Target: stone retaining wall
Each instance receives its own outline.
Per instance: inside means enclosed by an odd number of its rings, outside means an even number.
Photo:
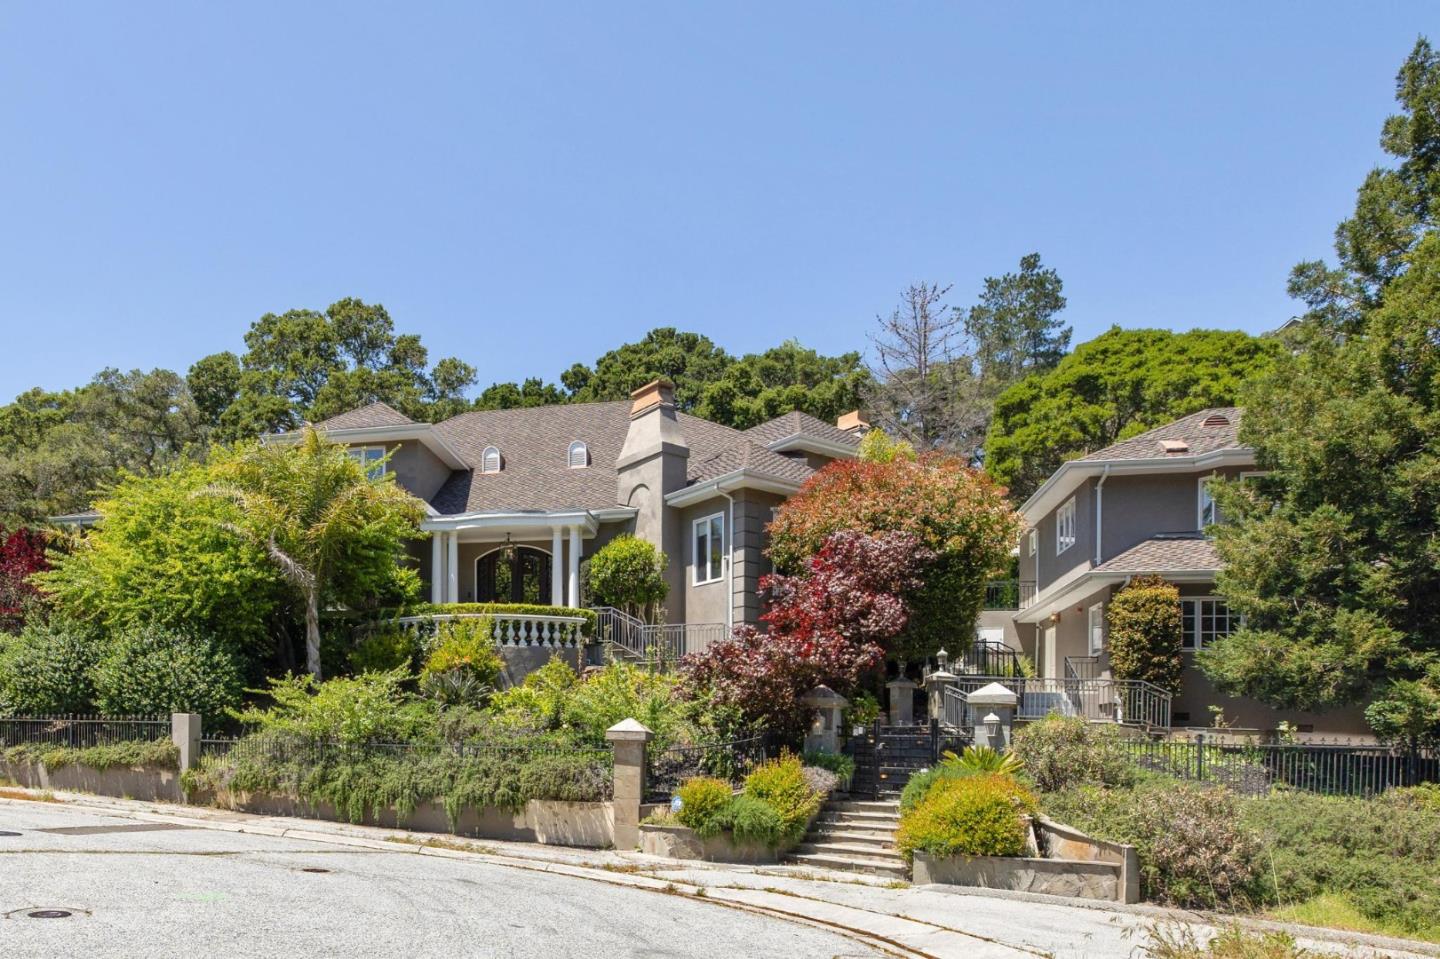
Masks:
[[[718,863],[767,864],[778,863],[785,850],[768,848],[762,844],[736,843],[728,832],[703,840],[690,828],[680,825],[641,824],[640,829],[640,851],[648,855],[685,860],[699,860]]]

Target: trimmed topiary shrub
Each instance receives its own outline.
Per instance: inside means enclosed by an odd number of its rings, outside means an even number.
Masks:
[[[1037,806],[1034,797],[1011,777],[1000,774],[976,774],[960,778],[943,778],[935,782],[911,810],[903,814],[896,837],[897,847],[908,861],[917,850],[940,858],[958,855],[981,856],[1020,856],[1026,852],[1027,824],[1022,816],[1035,813]]]
[[[669,559],[652,544],[629,534],[623,534],[612,540],[595,553],[588,563],[588,585],[590,601],[594,605],[614,607],[648,622],[659,622],[668,587],[664,575]]]
[[[722,780],[709,777],[695,777],[682,784],[676,791],[682,805],[675,815],[677,821],[693,830],[702,838],[709,838],[723,831],[727,808],[735,796],[730,784]]]
[[[1172,693],[1178,692],[1184,664],[1182,656],[1182,617],[1178,588],[1157,576],[1138,576],[1115,594],[1106,607],[1107,643],[1112,673],[1117,679],[1147,681]]]
[[[32,623],[16,636],[0,635],[0,714],[41,716],[55,714],[87,713],[93,708],[94,690],[91,673],[102,652],[102,646],[93,635],[81,628],[52,619],[49,623]]]
[[[1087,784],[1125,786],[1134,782],[1138,770],[1121,743],[1122,733],[1113,727],[1087,723],[1081,718],[1052,715],[1042,720],[1019,727],[1014,734],[1012,753],[1023,765],[1026,773],[1039,791],[1050,792]]]
[[[158,715],[174,712],[194,712],[210,717],[221,717],[239,704],[243,690],[242,674],[232,650],[208,637],[182,633],[158,627],[136,627],[111,637],[103,656],[92,672],[97,708],[107,716]]]

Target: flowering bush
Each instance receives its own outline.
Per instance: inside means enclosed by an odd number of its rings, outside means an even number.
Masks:
[[[771,527],[770,557],[781,571],[798,571],[824,547],[829,536],[844,529],[867,533],[907,533],[932,554],[917,571],[923,583],[909,595],[912,615],[903,634],[890,642],[892,657],[919,662],[953,637],[955,623],[974,623],[982,606],[986,579],[1005,568],[1020,528],[1020,517],[1006,501],[1004,488],[957,458],[931,452],[913,459],[898,457],[886,462],[836,460],[817,473],[781,508]]]
[[[42,593],[30,580],[31,575],[49,569],[45,553],[45,538],[40,532],[22,528],[7,533],[0,527],[0,632],[18,632],[25,624],[27,616],[41,600]]]

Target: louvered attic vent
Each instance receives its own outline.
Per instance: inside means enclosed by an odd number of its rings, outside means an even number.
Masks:
[[[1216,413],[1209,416],[1203,421],[1202,426],[1206,428],[1216,428],[1230,426],[1230,421],[1225,415]]]

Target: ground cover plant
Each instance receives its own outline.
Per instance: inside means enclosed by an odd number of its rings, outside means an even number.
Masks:
[[[759,765],[748,775],[740,792],[736,793],[729,782],[712,777],[695,777],[681,784],[677,792],[681,807],[672,815],[675,821],[694,830],[702,839],[729,833],[736,843],[762,845],[773,849],[791,846],[800,841],[836,780],[834,774],[816,767],[806,767],[801,759],[790,753]]]
[[[74,765],[99,769],[139,767],[174,770],[178,768],[179,754],[177,747],[169,739],[152,741],[126,741],[80,748],[41,742],[34,742],[5,747],[0,753],[6,763],[39,763],[52,770]]]

